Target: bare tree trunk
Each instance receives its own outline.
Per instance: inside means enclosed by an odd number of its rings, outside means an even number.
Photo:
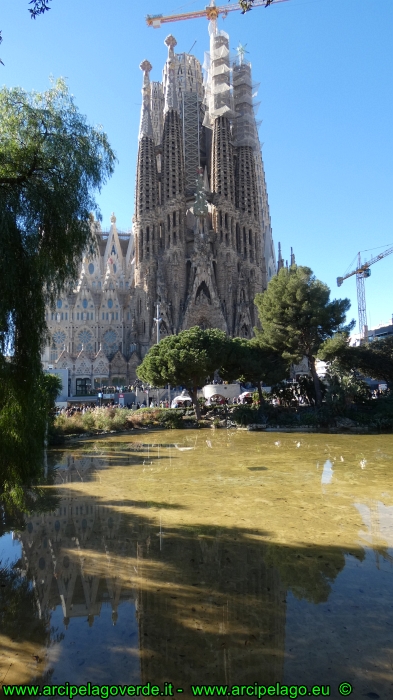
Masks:
[[[197,387],[193,387],[192,391],[191,388],[189,391],[194,407],[197,420],[199,421],[201,418],[200,406],[198,400],[197,391]]]
[[[262,391],[261,383],[259,380],[257,383],[258,393],[259,397],[260,405],[261,406],[265,403]]]
[[[314,385],[316,398],[316,406],[319,407],[322,405],[322,395],[320,385],[320,381],[316,371],[315,364],[315,359],[313,356],[309,356],[310,368]]]

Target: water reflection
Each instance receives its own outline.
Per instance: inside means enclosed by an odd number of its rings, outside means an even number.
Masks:
[[[324,484],[330,484],[331,481],[333,476],[333,466],[330,460],[326,460],[323,470],[321,479],[321,483]]]
[[[337,436],[336,444],[325,444],[325,436],[314,436],[310,442],[281,437],[279,451],[271,436],[220,433],[207,441],[206,434],[188,439],[181,431],[157,442],[117,439],[59,453],[56,485],[60,499],[54,512],[28,518],[17,537],[22,547],[18,571],[31,583],[37,612],[48,636],[35,654],[40,660],[30,677],[43,675],[53,682],[163,682],[169,680],[181,688],[193,683],[274,683],[283,679],[293,683],[327,683],[349,670],[355,682],[378,639],[379,669],[370,670],[365,692],[377,692],[381,698],[390,676],[388,649],[393,647],[392,635],[384,620],[372,620],[373,639],[359,660],[356,648],[372,628],[363,599],[364,628],[359,634],[359,611],[347,612],[356,592],[356,575],[371,581],[369,551],[379,553],[377,576],[372,582],[392,623],[391,598],[381,576],[392,570],[393,505],[390,479],[393,441],[387,436],[383,456],[365,443],[362,454],[371,469],[359,471],[359,457],[347,437]],[[317,650],[325,628],[330,630],[332,646],[342,625],[341,599],[346,608],[346,625],[351,631],[344,656],[332,670],[325,647]],[[327,625],[322,621],[331,609],[340,611]],[[317,456],[324,465],[322,474],[314,471]],[[320,483],[330,485],[328,494],[321,491]]]

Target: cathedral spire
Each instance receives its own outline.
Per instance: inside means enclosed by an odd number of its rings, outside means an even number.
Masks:
[[[284,260],[282,257],[281,247],[281,243],[279,241],[278,244],[278,253],[277,272],[281,271],[279,270],[284,267]]]
[[[178,104],[176,84],[175,65],[175,59],[174,48],[177,44],[177,42],[173,35],[168,35],[164,42],[168,48],[168,56],[165,68],[165,76],[166,80],[165,87],[165,98],[164,113],[166,113],[170,110],[178,110]]]
[[[152,68],[152,66],[149,61],[145,59],[140,65],[140,68],[143,72],[142,103],[139,136],[139,140],[146,136],[150,138],[154,138],[151,116],[150,106],[151,98],[151,90],[149,74]]]
[[[141,120],[140,124],[136,191],[136,214],[138,218],[142,213],[153,210],[158,203],[158,179],[154,138],[150,109],[150,97],[151,99],[149,73],[152,67],[149,61],[145,60],[139,65],[144,74],[143,78]]]
[[[164,71],[164,89],[165,103],[164,112],[165,116],[163,132],[161,171],[161,190],[162,204],[180,195],[184,195],[184,167],[182,131],[177,98],[177,84],[175,70],[175,61],[174,48],[177,43],[173,36],[169,35],[165,40],[168,50],[168,57]]]

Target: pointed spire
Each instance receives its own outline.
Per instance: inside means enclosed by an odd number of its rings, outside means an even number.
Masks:
[[[149,61],[145,59],[140,65],[140,68],[143,72],[142,103],[139,136],[139,140],[146,136],[153,139],[154,137],[152,124],[150,107],[151,97],[151,90],[149,74],[152,68],[152,66]]]
[[[166,74],[165,95],[165,99],[164,114],[171,110],[178,110],[178,106],[175,71],[175,59],[174,48],[177,44],[177,42],[173,35],[168,35],[164,42],[168,48],[168,56],[165,69]]]
[[[277,267],[277,271],[278,273],[283,266],[284,268],[284,261],[282,257],[281,249],[281,245],[279,241],[278,243],[278,256]]]
[[[142,103],[137,170],[136,203],[136,215],[139,216],[144,212],[152,209],[156,206],[158,198],[157,166],[155,152],[154,134],[152,125],[151,114],[151,89],[149,76],[152,66],[148,60],[144,60],[139,66],[144,73],[142,93]]]

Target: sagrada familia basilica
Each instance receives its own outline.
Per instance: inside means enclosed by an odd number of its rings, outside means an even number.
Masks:
[[[135,209],[131,233],[118,231],[113,213],[109,231],[102,231],[99,222],[92,221],[97,241],[96,256],[82,259],[77,287],[57,300],[57,308],[46,310],[51,340],[43,354],[43,366],[70,369],[72,395],[102,386],[133,383],[136,368],[156,338],[156,303],[160,301],[161,337],[195,326],[220,328],[231,336],[251,337],[257,321],[254,296],[265,289],[269,280],[277,272],[261,148],[257,129],[255,92],[250,63],[244,60],[244,48],[239,46],[237,58],[230,57],[229,36],[210,23],[210,48],[203,67],[196,57],[187,53],[175,53],[176,41],[172,34],[165,39],[168,53],[161,82],[150,82],[151,64],[146,59],[140,65],[143,75],[142,100],[136,180]],[[278,267],[283,264],[279,253]]]

